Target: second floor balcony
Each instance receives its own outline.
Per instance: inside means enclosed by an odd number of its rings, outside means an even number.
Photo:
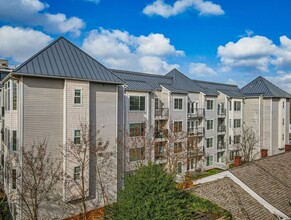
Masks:
[[[205,109],[203,108],[189,108],[188,111],[188,117],[191,118],[201,118],[205,117]]]
[[[217,129],[217,132],[226,132],[226,126],[224,125],[219,125]]]
[[[226,112],[225,108],[219,108],[218,107],[217,112],[218,117],[225,117],[226,116]]]
[[[224,150],[226,147],[226,143],[224,142],[218,142],[217,145],[217,150]]]
[[[188,127],[187,131],[188,129],[188,134],[191,135],[204,136],[204,129],[205,131],[204,127]]]
[[[161,129],[156,129],[155,132],[155,138],[163,139],[168,137],[168,129],[163,129],[159,130]]]
[[[155,117],[158,118],[168,118],[169,114],[169,108],[157,108],[159,109],[155,109]]]

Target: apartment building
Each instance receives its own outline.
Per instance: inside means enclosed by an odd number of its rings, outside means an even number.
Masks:
[[[49,152],[56,158],[63,160],[63,172],[78,177],[80,168],[76,163],[69,163],[65,155],[68,141],[79,142],[81,134],[80,122],[90,125],[100,132],[100,136],[109,142],[109,150],[116,154],[116,159],[107,166],[106,172],[111,174],[112,181],[105,186],[110,190],[111,201],[115,201],[117,188],[121,186],[123,174],[135,170],[140,162],[146,163],[150,160],[167,166],[168,160],[167,150],[173,150],[172,156],[179,155],[174,165],[179,176],[197,169],[225,168],[238,152],[237,145],[241,140],[242,126],[253,127],[260,136],[262,140],[258,149],[268,149],[272,155],[282,152],[283,145],[288,143],[290,105],[289,101],[291,96],[261,77],[255,80],[240,90],[236,85],[232,85],[194,80],[190,79],[178,70],[174,69],[165,75],[152,74],[120,70],[108,69],[65,39],[61,37],[36,54],[18,67],[2,80],[1,101],[1,142],[0,149],[2,165],[5,169],[5,159],[13,160],[15,164],[21,164],[21,149],[39,140],[47,139]],[[81,212],[78,208],[65,209],[66,204],[72,200],[66,188],[66,175],[57,190],[57,194],[61,196],[58,206],[51,210],[43,210],[43,213],[49,212],[60,218],[69,216]],[[93,164],[88,170],[88,207],[102,206],[102,199],[97,189]],[[16,182],[14,176],[7,176],[4,183],[7,194],[14,190]],[[15,213],[15,219],[24,219],[22,214],[12,202],[11,206]],[[16,174],[21,171],[15,169]]]
[[[244,117],[245,126],[252,127],[259,137],[260,141],[259,145],[261,149],[267,149],[269,155],[273,155],[284,152],[285,148],[285,144],[289,144],[289,132],[290,110],[290,101],[291,95],[276,86],[264,78],[263,77],[259,77],[254,80],[242,88],[240,92],[244,93],[245,98],[244,100],[245,104]]]
[[[4,187],[8,197],[15,189],[18,183],[15,176],[21,173],[21,149],[43,140],[47,141],[48,146],[47,150],[53,157],[63,161],[63,183],[57,186],[54,193],[59,199],[52,210],[41,210],[44,218],[58,219],[82,212],[77,205],[71,204],[69,208],[65,206],[72,198],[66,184],[68,175],[80,180],[80,166],[77,162],[73,164],[67,159],[67,143],[72,142],[79,144],[81,137],[81,123],[92,126],[93,130],[99,130],[103,139],[109,142],[108,150],[117,155],[117,145],[119,118],[118,112],[122,110],[122,105],[119,100],[123,82],[110,71],[88,55],[62,37],[56,40],[15,69],[2,81],[3,87],[1,97],[2,114],[1,129],[1,153],[3,159],[2,164],[5,168],[5,161],[9,160],[15,167],[13,174],[8,176],[4,182]],[[96,175],[92,166],[88,166],[87,172],[88,176],[88,208],[92,208],[91,203],[102,205],[102,199],[97,190]],[[110,172],[114,180],[107,183],[109,197],[112,202],[116,199],[118,176],[118,157],[114,161],[110,160],[110,166],[103,172]],[[25,219],[20,206],[16,206],[17,200],[10,200],[10,206],[15,219]],[[50,214],[49,218],[46,214]]]

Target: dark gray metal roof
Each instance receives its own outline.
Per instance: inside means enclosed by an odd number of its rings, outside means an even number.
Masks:
[[[256,78],[256,79],[249,83],[240,90],[246,96],[252,96],[256,97],[259,96],[270,97],[287,98],[291,98],[291,95],[286,92],[270,82],[264,78],[260,76]]]
[[[121,70],[111,69],[112,72],[126,83],[127,87],[126,90],[145,91],[161,90],[160,84],[165,84],[169,85],[172,84],[172,77],[168,77],[161,75],[137,72]]]
[[[166,89],[173,93],[188,94],[188,92],[186,90],[178,89],[170,85],[164,84],[160,85],[166,88]]]
[[[186,76],[176,69],[173,69],[173,70],[166,74],[166,76],[170,76],[173,77],[173,82],[172,87],[177,90],[192,92],[198,92],[196,93],[203,92],[204,92],[203,89],[202,89],[194,83],[193,83],[191,79]]]
[[[220,92],[232,98],[243,98],[244,96],[244,94],[240,92],[240,91],[237,85],[225,84],[221,83],[209,82],[197,80],[191,80],[206,91],[206,95],[211,95],[215,96],[219,95],[219,91]]]
[[[25,75],[42,77],[61,78],[66,78],[82,80],[102,82],[106,83],[123,84],[122,80],[115,76],[112,72],[90,56],[86,53],[63,37],[59,38],[37,53],[18,67],[13,71],[13,74],[18,75]]]

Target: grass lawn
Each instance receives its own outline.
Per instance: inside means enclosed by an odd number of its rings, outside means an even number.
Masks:
[[[199,174],[193,177],[193,180],[195,180],[203,178],[209,176],[225,171],[225,170],[220,169],[216,168],[213,168],[213,169],[199,173]]]

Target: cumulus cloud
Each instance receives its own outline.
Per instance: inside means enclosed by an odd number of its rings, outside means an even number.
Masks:
[[[1,41],[0,48],[0,56],[4,58],[12,58],[16,62],[22,62],[24,61],[45,46],[50,43],[53,39],[49,36],[39,31],[37,31],[27,28],[28,29],[20,28],[16,27],[16,28],[9,26],[4,26],[0,28],[0,37]]]
[[[81,48],[111,68],[130,69],[147,72],[160,73],[164,73],[169,71],[174,68],[178,68],[179,64],[169,64],[165,58],[169,56],[177,56],[184,55],[183,51],[176,50],[174,46],[170,44],[170,39],[166,38],[163,34],[156,34],[152,33],[147,36],[142,35],[140,36],[134,36],[125,31],[101,29],[97,30],[92,30],[84,40]]]
[[[44,30],[48,31],[52,33],[72,33],[78,36],[80,33],[80,29],[82,29],[85,25],[83,20],[77,17],[71,17],[67,18],[65,14],[60,13],[54,14],[48,13],[49,6],[47,3],[36,0],[10,0],[5,2],[5,4],[0,4],[0,19],[17,25],[21,24],[33,26],[40,26],[44,28]],[[14,10],[17,9],[17,12]]]
[[[197,76],[212,76],[217,74],[212,68],[207,66],[206,64],[202,63],[190,63],[189,68],[189,73],[193,74]]]
[[[289,93],[290,95],[291,93],[291,72],[289,73],[284,74],[286,75],[272,76],[267,76],[266,79],[270,81],[276,85],[277,85],[282,89]]]
[[[164,0],[157,0],[152,3],[152,4],[148,5],[143,9],[143,13],[149,16],[158,15],[166,18],[180,14],[184,12],[188,9],[193,8],[197,10],[201,16],[219,15],[223,15],[224,13],[220,5],[216,4],[213,3],[209,1],[199,0],[177,0],[173,5],[173,6],[170,5],[165,3]]]
[[[254,69],[265,72],[269,71],[269,66],[272,62],[277,55],[278,57],[278,48],[271,40],[266,37],[262,36],[253,36],[251,37],[244,37],[240,39],[236,42],[230,42],[223,46],[219,46],[217,53],[220,58],[221,63],[230,70],[236,68]]]

